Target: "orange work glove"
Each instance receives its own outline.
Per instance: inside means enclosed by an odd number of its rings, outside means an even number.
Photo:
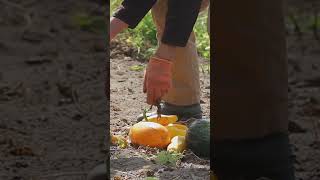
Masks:
[[[157,105],[157,104],[163,95],[164,96],[172,86],[172,63],[171,61],[155,57],[151,57],[148,64],[146,71],[145,70],[144,83],[143,92],[148,94],[147,95],[147,103],[151,105]]]

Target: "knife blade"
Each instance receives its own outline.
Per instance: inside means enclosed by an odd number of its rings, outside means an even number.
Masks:
[[[161,117],[161,112],[162,114],[161,109],[160,101],[157,101],[156,108],[157,106],[157,118],[160,119]]]

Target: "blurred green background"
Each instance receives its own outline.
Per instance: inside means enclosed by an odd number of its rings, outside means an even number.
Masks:
[[[148,59],[155,51],[157,45],[156,34],[156,30],[152,20],[151,13],[150,11],[139,24],[135,29],[127,29],[116,38],[121,42],[126,42],[128,46],[129,46],[137,50],[140,56],[144,59]],[[200,13],[194,29],[195,34],[196,32],[197,44],[198,52],[201,57],[208,60],[210,59],[210,41],[209,36],[207,32],[207,14],[208,16],[207,10]],[[123,0],[110,0],[111,5],[110,10],[110,17],[115,10],[119,7]]]

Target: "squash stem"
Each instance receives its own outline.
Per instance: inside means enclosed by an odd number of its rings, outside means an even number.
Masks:
[[[148,111],[152,110],[153,105],[152,104],[148,110],[146,109],[143,110],[143,116],[146,122],[147,120],[148,122],[147,116],[148,115],[146,115]]]
[[[146,122],[147,120],[148,122],[147,115],[146,117],[147,110],[145,108],[143,111],[143,116]]]

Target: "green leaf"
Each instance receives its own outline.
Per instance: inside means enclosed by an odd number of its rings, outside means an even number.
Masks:
[[[143,112],[143,116],[146,122],[147,121],[148,121],[146,113],[147,113],[147,110],[145,108]]]
[[[174,153],[166,151],[163,151],[159,152],[156,156],[156,160],[155,158],[156,163],[160,164],[161,165],[169,165],[173,166],[176,165],[177,161],[181,159],[184,156],[180,153]]]
[[[159,180],[159,178],[155,177],[146,177],[145,180]]]
[[[123,149],[127,147],[127,144],[126,140],[122,139],[119,139],[118,142],[118,146]]]
[[[98,16],[93,16],[88,14],[84,12],[79,12],[81,13],[74,14],[72,17],[73,24],[78,27],[85,31],[96,32],[106,32],[105,18]]]
[[[134,65],[129,68],[131,71],[143,71],[144,70],[144,66],[140,65]]]

